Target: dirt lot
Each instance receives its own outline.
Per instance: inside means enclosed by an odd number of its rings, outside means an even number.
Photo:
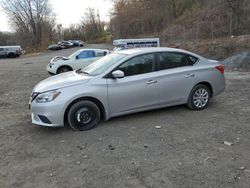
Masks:
[[[227,85],[226,91],[212,100],[208,109],[198,112],[191,111],[184,106],[180,106],[120,117],[112,119],[107,122],[103,122],[96,128],[87,132],[74,132],[67,128],[47,128],[31,125],[28,107],[29,96],[34,85],[48,76],[45,67],[51,58],[56,55],[68,55],[77,49],[69,49],[63,51],[53,52],[27,57],[23,57],[16,59],[0,59],[0,187],[54,187],[82,187],[115,188],[134,187],[138,188],[181,187],[191,188],[206,187],[236,187],[249,187],[250,181],[250,73],[231,72],[226,73]],[[157,130],[155,126],[162,126]]]

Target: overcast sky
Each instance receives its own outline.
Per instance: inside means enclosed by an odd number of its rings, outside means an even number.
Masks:
[[[57,23],[61,23],[64,27],[70,26],[68,25],[73,24],[79,23],[79,22],[84,14],[84,11],[89,7],[94,8],[99,11],[99,12],[101,19],[106,21],[109,19],[109,15],[112,4],[110,0],[50,0],[50,1],[52,5],[53,9],[57,16]],[[3,11],[1,9],[0,14],[0,31],[10,31],[11,29],[9,25],[8,26],[8,21],[7,17]]]

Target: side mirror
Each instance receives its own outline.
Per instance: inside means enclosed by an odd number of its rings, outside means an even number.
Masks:
[[[124,72],[120,70],[117,70],[112,72],[112,77],[116,79],[120,78],[124,78]]]
[[[78,55],[77,54],[76,59],[79,59]]]

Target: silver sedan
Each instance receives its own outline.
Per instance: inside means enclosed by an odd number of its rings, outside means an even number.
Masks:
[[[51,127],[68,125],[75,130],[88,130],[96,126],[101,119],[106,120],[117,116],[176,105],[185,104],[193,110],[202,110],[207,107],[211,98],[223,92],[225,88],[224,67],[216,61],[207,59],[196,54],[183,50],[171,48],[150,48],[144,49],[133,49],[116,52],[102,58],[93,64],[85,68],[55,76],[46,79],[37,84],[33,90],[30,102],[32,122],[38,125]]]

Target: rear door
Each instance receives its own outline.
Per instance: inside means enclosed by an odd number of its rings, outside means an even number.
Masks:
[[[155,62],[156,58],[155,54],[147,54],[143,55],[137,56],[125,62],[119,66],[116,70],[120,70],[124,72],[125,77],[120,79],[107,78],[108,86],[109,100],[111,116],[114,116],[124,114],[131,112],[139,111],[142,109],[146,109],[154,106],[159,103],[159,99],[158,84],[157,78],[158,76],[156,72],[154,72],[155,68]]]
[[[199,59],[188,54],[176,52],[163,52],[158,54],[158,61],[157,65],[160,85],[159,84],[160,102],[162,105],[181,104],[186,103],[190,92],[194,85],[195,78],[196,76],[194,71],[193,66]]]

